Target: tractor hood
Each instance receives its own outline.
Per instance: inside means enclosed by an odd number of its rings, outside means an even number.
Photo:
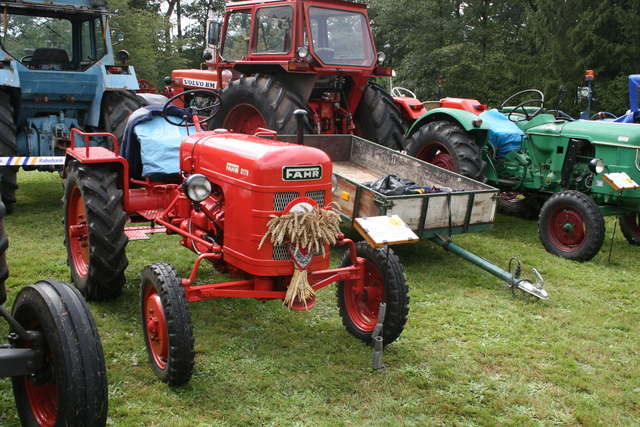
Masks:
[[[260,187],[266,190],[270,188],[287,187],[298,188],[302,185],[306,188],[318,186],[325,187],[331,183],[332,169],[331,161],[326,153],[315,148],[247,135],[229,133],[225,130],[218,130],[210,132],[199,133],[186,138],[181,145],[181,168],[188,173],[201,173],[212,179],[246,187]]]
[[[558,121],[549,122],[528,127],[527,132],[529,134],[554,135],[566,138],[586,140],[591,142],[596,145],[609,145],[623,147],[627,146],[631,148],[640,148],[640,128],[637,124],[623,123],[618,123],[607,121],[600,121],[579,120],[570,122]]]

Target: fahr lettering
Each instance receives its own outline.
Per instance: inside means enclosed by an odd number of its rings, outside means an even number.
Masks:
[[[292,167],[285,167],[283,170],[283,180],[316,180],[322,178],[322,169],[320,165],[314,165],[316,166]]]

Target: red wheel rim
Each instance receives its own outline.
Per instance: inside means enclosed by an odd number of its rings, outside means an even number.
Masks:
[[[227,115],[224,121],[224,128],[231,130],[234,132],[252,135],[256,133],[257,129],[261,127],[266,128],[267,127],[265,119],[262,116],[252,105],[246,104],[241,104],[233,107]]]
[[[586,236],[585,223],[583,216],[577,211],[570,207],[559,207],[552,212],[547,225],[547,230],[552,243],[558,248],[565,251],[574,251],[578,249],[584,244]]]
[[[57,417],[57,388],[55,384],[48,383],[40,386],[34,385],[29,377],[24,377],[26,391],[29,401],[32,413],[38,424],[43,427],[50,427],[54,425]]]
[[[453,157],[444,145],[436,141],[432,141],[425,144],[418,152],[416,156],[419,159],[435,165],[444,169],[455,172],[456,171],[455,164]]]
[[[57,398],[57,387],[55,383],[46,383],[42,385],[36,385],[32,382],[30,377],[26,376],[24,378],[25,389],[33,416],[38,424],[43,427],[52,427],[56,422],[58,405]],[[52,359],[49,348],[47,347],[46,361],[47,365],[52,363]],[[28,329],[31,330],[41,330],[40,324],[31,324]],[[26,342],[24,347],[28,348],[31,347],[30,343]]]
[[[344,297],[346,309],[351,320],[357,328],[363,331],[373,331],[377,323],[380,303],[385,301],[384,292],[384,285],[381,274],[375,266],[370,262],[365,259],[364,274],[365,288],[363,292],[355,294],[352,281],[344,281]]]
[[[89,256],[89,241],[84,200],[78,187],[77,186],[72,189],[69,199],[67,209],[68,231],[68,246],[70,250],[72,262],[78,275],[85,278],[88,270]]]
[[[146,288],[144,299],[144,313],[145,331],[150,350],[157,366],[162,369],[166,369],[168,357],[168,336],[165,317],[160,296],[157,292],[154,286],[150,285]]]
[[[640,233],[639,214],[635,214],[631,215],[627,215],[627,220],[626,222],[629,229],[637,238],[640,238]]]

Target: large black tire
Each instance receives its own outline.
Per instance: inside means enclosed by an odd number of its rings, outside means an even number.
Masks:
[[[460,174],[481,182],[487,182],[483,174],[487,163],[482,158],[482,150],[476,143],[473,134],[467,132],[457,124],[441,120],[427,123],[412,135],[407,147],[408,154],[419,159],[443,168]]]
[[[127,217],[122,206],[123,191],[117,187],[117,174],[107,165],[85,165],[73,160],[67,167],[67,175],[64,181],[64,196],[63,201],[64,215],[65,241],[72,280],[75,285],[88,300],[108,300],[118,297],[125,282],[125,270],[128,264],[126,253],[127,237],[123,231]]]
[[[526,219],[537,219],[540,212],[540,210],[546,199],[545,195],[533,193],[507,192],[501,193],[501,198],[499,202],[499,211],[503,214]]]
[[[0,91],[0,157],[12,157],[17,155],[18,151],[16,140],[16,126],[14,122],[14,110],[10,100],[10,94]],[[11,166],[4,166],[0,168],[0,190],[2,202],[5,204],[6,210],[9,213],[13,211],[13,205],[16,201],[15,191],[18,187],[17,182],[17,174],[19,167]]]
[[[179,386],[189,381],[193,372],[195,354],[193,330],[191,319],[191,314],[181,280],[173,266],[166,263],[155,263],[144,268],[142,275],[140,289],[140,301],[141,305],[143,333],[150,362],[154,372],[159,379],[171,386]]]
[[[235,132],[247,134],[254,134],[259,126],[273,130],[280,134],[297,134],[297,120],[294,111],[300,109],[307,110],[297,93],[284,83],[272,77],[260,74],[252,76],[244,76],[231,82],[221,93],[222,106],[218,114],[208,123],[209,129],[222,128],[229,129]],[[304,119],[304,133],[314,133],[308,121]]]
[[[354,120],[356,128],[354,132],[356,135],[389,148],[399,150],[403,149],[403,139],[406,129],[404,128],[401,114],[398,108],[394,104],[392,96],[381,87],[373,82],[369,82],[354,114]]]
[[[0,305],[4,304],[7,298],[6,287],[5,283],[9,275],[9,270],[6,261],[6,251],[8,248],[9,243],[5,232],[4,225],[4,217],[6,213],[5,206],[0,199]]]
[[[543,245],[547,251],[555,255],[571,260],[582,262],[592,259],[600,250],[604,241],[605,229],[604,219],[596,203],[591,197],[576,191],[563,191],[552,196],[545,202],[541,210],[538,221],[539,236]]]
[[[111,133],[115,136],[119,144],[122,143],[126,125],[129,117],[131,113],[142,106],[142,102],[135,92],[128,90],[119,90],[117,91],[108,91],[104,93],[102,101],[101,120],[101,130]],[[108,148],[113,151],[112,141],[108,140]]]
[[[620,215],[619,218],[620,222],[620,226],[623,236],[625,237],[629,244],[636,245],[640,245],[640,224],[639,220],[640,214],[637,213],[632,215]]]
[[[21,289],[13,306],[13,315],[19,324],[28,330],[39,330],[44,334],[46,341],[46,365],[37,371],[35,376],[12,377],[14,396],[22,426],[106,426],[108,406],[108,383],[102,346],[95,322],[86,303],[78,291],[65,283],[48,280]],[[31,343],[23,343],[27,348]]]
[[[399,337],[405,326],[409,309],[409,301],[408,288],[402,266],[397,257],[389,247],[373,248],[366,242],[357,242],[356,247],[357,256],[365,260],[365,292],[356,295],[351,291],[356,284],[354,280],[337,282],[337,296],[339,311],[347,331],[357,338],[369,344],[373,343],[372,333],[377,323],[380,303],[385,301],[386,305],[385,318],[383,324],[383,341],[384,345],[390,344]],[[344,267],[352,265],[348,250],[343,257],[340,266]]]

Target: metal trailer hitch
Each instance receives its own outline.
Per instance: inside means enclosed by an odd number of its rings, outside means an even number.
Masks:
[[[516,258],[510,259],[509,266],[515,259],[517,265],[513,274],[500,268],[491,262],[468,251],[454,244],[448,239],[444,239],[439,236],[428,238],[446,250],[455,254],[488,272],[506,281],[505,288],[510,289],[514,295],[528,299],[534,298],[540,300],[548,300],[549,296],[546,290],[543,289],[544,281],[539,272],[534,268],[530,271],[536,276],[537,280],[535,284],[530,280],[520,278],[521,270],[520,261]],[[519,295],[517,291],[521,291]]]

